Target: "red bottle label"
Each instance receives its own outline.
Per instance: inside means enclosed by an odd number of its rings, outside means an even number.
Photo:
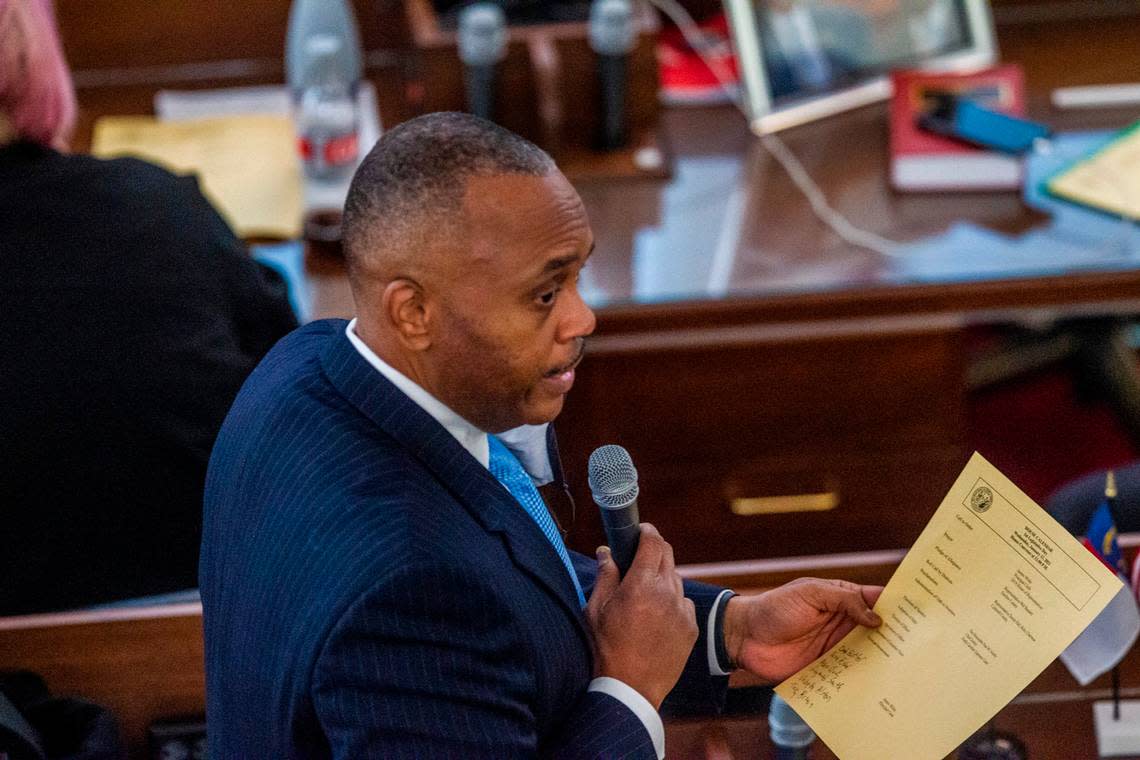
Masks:
[[[354,162],[358,151],[358,139],[356,133],[352,133],[331,139],[325,143],[323,153],[325,162],[330,165],[342,165]]]

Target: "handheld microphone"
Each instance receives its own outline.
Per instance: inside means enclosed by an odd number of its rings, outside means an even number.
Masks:
[[[596,449],[589,457],[588,470],[588,480],[594,501],[598,504],[607,540],[614,560],[622,576],[626,573],[637,551],[640,533],[638,511],[636,501],[639,491],[636,470],[628,453],[623,447],[616,445],[605,445]]]
[[[485,2],[468,6],[460,12],[458,20],[458,52],[464,67],[464,75],[468,109],[471,114],[493,121],[495,94],[495,68],[506,55],[507,32],[504,11],[497,5]]]
[[[627,68],[629,54],[636,44],[636,37],[632,3],[628,0],[595,0],[591,6],[588,31],[589,43],[597,58],[597,66],[600,89],[601,127],[596,141],[600,150],[613,150],[626,146],[628,139],[626,117]]]

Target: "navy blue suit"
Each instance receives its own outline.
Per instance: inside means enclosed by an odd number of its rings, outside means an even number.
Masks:
[[[206,489],[201,575],[205,630],[209,751],[212,758],[363,758],[656,757],[647,732],[631,710],[609,695],[586,691],[593,672],[588,630],[567,571],[538,527],[500,484],[443,427],[365,362],[344,335],[345,321],[311,323],[281,341],[250,376],[225,421],[211,458]],[[687,594],[696,604],[701,637],[671,701],[675,706],[714,708],[722,701],[727,679],[708,676],[704,621],[719,589],[687,583]],[[594,580],[594,560],[572,555],[587,594]]]

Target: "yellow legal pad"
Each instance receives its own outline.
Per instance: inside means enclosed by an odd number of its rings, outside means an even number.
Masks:
[[[241,237],[295,238],[300,235],[303,199],[301,172],[293,124],[287,117],[268,115],[244,115],[187,121],[159,121],[149,116],[103,117],[95,126],[91,153],[102,158],[133,156],[158,164],[177,174],[196,174],[204,193]]]
[[[1054,176],[1044,184],[1049,192],[1058,197],[1135,220],[1140,219],[1140,122],[1137,122],[1096,152]]]

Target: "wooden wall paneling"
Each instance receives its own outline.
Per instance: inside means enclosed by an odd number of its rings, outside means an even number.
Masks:
[[[57,0],[56,5],[57,18],[69,63],[74,70],[127,69],[170,66],[239,59],[271,59],[283,63],[286,31],[291,0],[247,0],[241,3],[207,0],[192,3],[143,0]],[[399,0],[351,0],[365,51],[402,48],[408,45],[407,27]]]
[[[667,154],[658,135],[658,83],[655,44],[658,22],[654,11],[643,2],[635,5],[638,42],[629,59],[627,106],[631,140],[628,147],[603,153],[595,150],[598,116],[599,87],[594,54],[587,41],[588,24],[581,22],[548,23],[510,26],[506,59],[498,64],[494,120],[550,151],[570,180],[598,177],[666,177],[669,173]],[[404,0],[414,45],[412,72],[416,95],[411,109],[417,113],[445,110],[467,110],[462,66],[458,56],[456,30],[444,27],[427,0]],[[657,147],[660,160],[655,163],[637,160],[637,148]]]
[[[749,329],[722,332],[742,339],[715,346],[715,330],[693,347],[654,347],[651,340],[640,351],[634,338],[628,345],[600,337],[590,346],[559,426],[562,453],[579,508],[569,541],[579,550],[588,551],[604,540],[585,480],[587,455],[598,445],[615,442],[628,448],[640,474],[640,517],[659,526],[683,563],[904,547],[912,542],[966,460],[963,435],[963,353],[960,331],[950,326],[930,331],[849,333],[774,333],[749,341]],[[839,504],[830,510],[742,516],[729,511],[733,499],[834,494]]]
[[[528,43],[523,39],[509,41],[505,59],[498,64],[495,97],[495,112],[497,123],[533,141],[541,141],[542,129],[537,99],[537,92]],[[437,111],[467,111],[463,69],[455,49],[453,35],[429,45],[423,45],[416,52],[416,75],[423,83],[422,99],[416,106],[416,113],[427,113]]]
[[[200,605],[172,605],[168,608],[156,607],[0,619],[0,668],[28,670],[41,674],[54,695],[83,697],[110,709],[115,714],[132,758],[146,758],[146,729],[155,719],[205,714],[205,692],[201,614]]]

